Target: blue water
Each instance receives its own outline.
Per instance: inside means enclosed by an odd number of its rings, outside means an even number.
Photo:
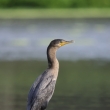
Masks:
[[[75,40],[75,43],[66,46],[61,48],[60,49],[57,53],[58,60],[59,59],[70,60],[91,59],[99,59],[110,60],[110,19],[39,19],[35,20],[0,20],[0,60],[14,60],[25,59],[23,60],[32,59],[46,59],[46,49],[50,41],[54,39],[59,38],[67,40]]]

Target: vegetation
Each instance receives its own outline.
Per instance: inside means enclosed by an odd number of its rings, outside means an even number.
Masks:
[[[110,8],[106,9],[108,8],[99,9],[95,8],[85,8],[69,9],[31,9],[27,8],[29,9],[25,8],[27,9],[21,8],[14,9],[10,8],[12,9],[0,9],[0,19],[43,19],[41,18],[46,19],[56,19],[61,18],[59,19],[72,18],[110,18]]]
[[[93,7],[98,8],[96,7],[100,8],[104,8],[102,7],[106,8],[110,7],[110,0],[99,0],[101,1],[97,0],[0,0],[0,7],[3,8],[8,8],[23,7],[28,7],[32,8],[30,7],[41,8],[80,8],[78,7],[83,8]]]

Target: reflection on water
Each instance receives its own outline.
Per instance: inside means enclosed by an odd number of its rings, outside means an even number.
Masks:
[[[65,110],[69,109],[70,110],[110,110],[110,79],[109,81],[110,75],[110,62],[90,61],[82,61],[74,62],[64,61],[60,61],[60,70],[58,78],[54,95],[48,106],[48,110]],[[0,110],[24,110],[26,109],[27,99],[28,92],[30,87],[38,75],[44,71],[42,70],[45,70],[47,63],[43,61],[13,61],[9,62],[5,61],[6,62],[0,62]]]
[[[42,19],[38,19],[36,20],[0,20],[0,52],[1,52],[0,56],[0,60],[6,59],[10,60],[23,59],[34,59],[38,58],[43,59],[41,58],[46,59],[45,53],[47,45],[52,39],[59,38],[70,40],[75,40],[75,44],[68,45],[61,49],[58,53],[58,58],[70,60],[70,59],[74,60],[79,59],[92,59],[96,58],[100,59],[104,58],[105,59],[110,59],[110,32],[110,19]],[[65,54],[65,52],[67,53],[69,54]],[[61,55],[62,52],[62,57]]]

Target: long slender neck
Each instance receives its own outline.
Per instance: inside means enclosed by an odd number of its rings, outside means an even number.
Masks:
[[[58,70],[59,68],[59,63],[56,57],[56,54],[57,48],[49,46],[48,45],[47,52],[48,66],[50,68],[54,68]]]

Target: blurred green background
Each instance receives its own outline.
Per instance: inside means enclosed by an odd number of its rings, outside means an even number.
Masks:
[[[0,64],[0,110],[22,110],[26,109],[27,99],[28,92],[31,86],[34,81],[47,67],[46,53],[46,49],[48,45],[51,40],[57,38],[61,38],[67,40],[75,40],[75,43],[64,47],[58,50],[57,54],[60,64],[60,69],[55,91],[53,97],[48,106],[47,110],[65,110],[69,109],[73,110],[110,110],[110,47],[110,0],[60,0],[0,0]]]
[[[79,61],[75,62],[67,61],[60,61],[60,70],[59,74],[54,95],[48,107],[49,110],[51,110],[60,109],[60,110],[64,109],[64,110],[68,109],[83,110],[81,109],[88,110],[94,109],[97,110],[109,110],[110,106],[110,79],[109,81],[110,75],[110,62],[92,61]],[[0,70],[0,89],[1,87],[0,94],[0,98],[1,96],[0,103],[0,109],[8,110],[12,110],[16,109],[17,110],[21,109],[22,110],[26,109],[26,106],[27,102],[26,102],[29,89],[31,85],[36,78],[41,72],[47,68],[47,62],[43,61],[9,61],[11,62],[6,61],[2,61],[0,64],[1,69]]]
[[[98,1],[94,0],[1,0],[0,3],[0,7],[7,8],[11,8],[16,7],[14,8],[19,7],[23,7],[34,8],[32,7],[39,8],[82,8],[80,7],[84,8],[88,8],[92,7],[93,9],[93,7],[100,8],[109,8],[110,6],[110,1],[108,0],[102,0]]]

